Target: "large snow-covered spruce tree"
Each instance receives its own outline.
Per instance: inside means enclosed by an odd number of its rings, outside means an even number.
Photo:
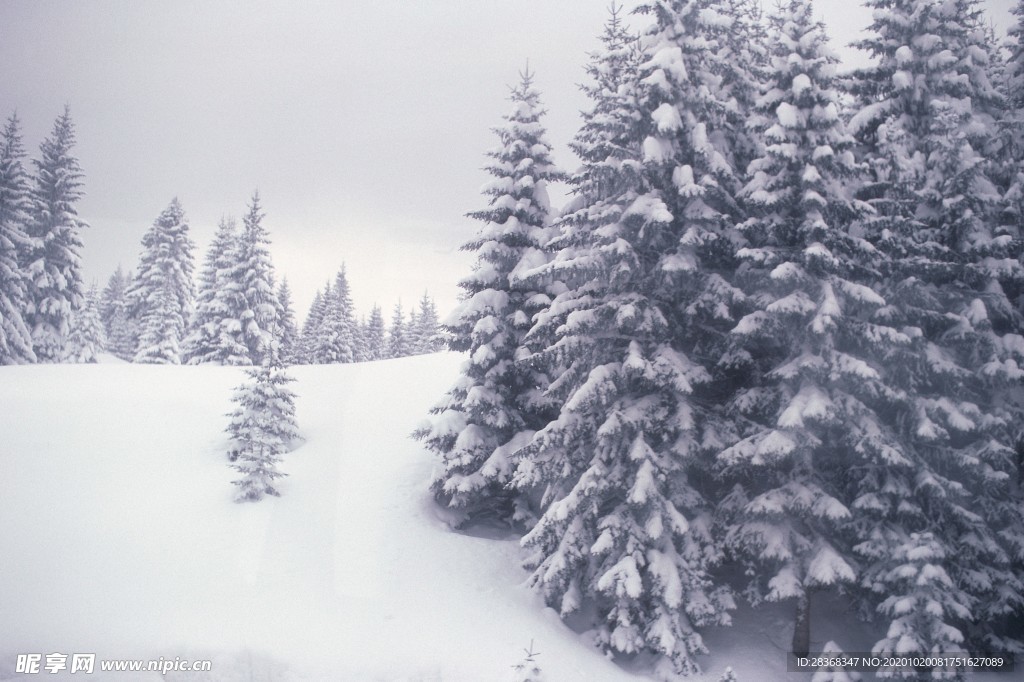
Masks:
[[[13,114],[7,121],[0,136],[0,365],[35,361],[31,333],[25,319],[28,301],[26,276],[23,267],[31,250],[31,242],[28,236],[31,214],[30,180],[23,163],[25,156],[21,135],[20,120]]]
[[[194,244],[189,236],[189,227],[183,208],[176,197],[157,218],[143,237],[142,244],[143,248],[136,276],[127,294],[133,316],[140,321],[140,333],[134,361],[140,363],[167,364],[180,364],[182,343],[194,304],[194,293],[192,277]]]
[[[885,596],[889,589],[887,577],[916,543],[912,534],[932,531],[933,554],[950,580],[951,599],[967,608],[934,614],[962,634],[969,646],[1012,647],[1013,633],[1001,625],[1024,608],[1024,519],[1018,486],[1021,409],[1013,397],[1024,373],[1024,342],[1019,310],[1007,299],[1006,290],[1022,281],[1018,233],[996,217],[999,198],[985,151],[991,147],[1001,97],[989,80],[989,44],[975,3],[969,1],[869,0],[874,15],[868,37],[858,44],[873,56],[873,65],[854,74],[852,90],[860,106],[851,123],[872,174],[861,195],[875,207],[878,216],[866,222],[865,236],[885,255],[887,267],[877,288],[887,303],[878,316],[913,338],[904,352],[889,359],[888,385],[906,396],[898,418],[899,460],[912,468],[913,476],[896,476],[897,466],[866,477],[856,506],[877,515],[876,523],[864,525],[857,548],[867,559],[861,583]]]
[[[727,482],[735,486],[721,507],[729,547],[754,577],[748,593],[754,601],[793,599],[798,603],[792,651],[806,656],[810,645],[810,597],[813,591],[855,582],[857,559],[849,545],[848,468],[856,463],[862,470],[878,459],[882,448],[894,448],[886,413],[895,403],[877,359],[891,355],[890,347],[909,344],[909,338],[872,317],[886,302],[871,288],[879,274],[880,256],[872,244],[851,234],[850,226],[868,210],[850,196],[858,175],[853,153],[854,141],[842,124],[833,78],[838,59],[829,51],[823,25],[814,20],[809,0],[790,0],[772,19],[769,43],[771,64],[751,122],[765,144],[762,155],[749,165],[749,180],[740,195],[752,216],[740,226],[747,240],[735,280],[746,294],[746,313],[732,331],[732,347],[722,364],[740,380],[728,408],[743,438],[717,456]]]
[[[40,145],[40,157],[33,160],[36,171],[31,191],[31,219],[28,232],[33,241],[24,266],[28,284],[28,302],[26,320],[31,331],[35,355],[40,362],[58,362],[62,357],[64,341],[68,335],[71,316],[83,303],[80,255],[82,245],[80,233],[87,224],[78,217],[76,205],[82,194],[82,172],[77,159],[71,152],[75,142],[75,131],[68,107],[56,120],[51,133]]]
[[[750,154],[750,137],[735,135],[740,104],[724,77],[739,61],[723,66],[716,54],[743,43],[743,23],[719,2],[648,2],[640,8],[654,22],[642,33],[638,47],[614,16],[591,63],[593,105],[575,142],[584,166],[574,178],[576,196],[563,223],[549,277],[565,284],[526,339],[544,342],[536,361],[557,374],[546,396],[561,405],[559,416],[539,430],[523,453],[512,481],[515,487],[543,490],[541,517],[523,542],[533,552],[531,581],[563,615],[594,608],[598,617],[597,644],[607,650],[625,653],[649,651],[662,655],[659,672],[666,677],[700,671],[696,656],[706,651],[699,629],[729,622],[730,592],[713,584],[709,571],[723,556],[712,534],[712,502],[706,497],[713,453],[735,438],[709,398],[720,389],[714,371],[743,294],[729,282],[741,236],[732,226],[741,218],[735,196],[740,185],[733,165],[740,148]]]
[[[510,96],[512,106],[504,124],[494,129],[501,145],[488,153],[492,163],[486,168],[493,178],[482,191],[490,198],[487,208],[469,215],[484,223],[477,236],[462,247],[478,256],[472,274],[460,281],[464,299],[444,323],[452,348],[469,353],[456,384],[434,409],[432,423],[416,433],[440,458],[440,470],[432,486],[437,496],[454,508],[503,521],[519,518],[521,499],[507,488],[515,463],[513,455],[548,418],[549,406],[542,396],[548,379],[530,365],[517,362],[524,353],[524,338],[532,323],[532,318],[550,302],[550,285],[526,283],[523,277],[546,262],[545,245],[550,235],[550,209],[547,186],[564,178],[551,161],[551,151],[541,119],[544,114],[531,72],[525,71]]]

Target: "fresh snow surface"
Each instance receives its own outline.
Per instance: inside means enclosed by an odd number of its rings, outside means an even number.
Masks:
[[[228,413],[233,388],[245,379],[242,368],[115,364],[0,367],[0,679],[176,680],[181,681],[506,682],[532,640],[546,682],[649,680],[602,657],[525,586],[517,538],[485,538],[452,531],[427,492],[434,457],[408,436],[454,380],[464,356],[448,353],[371,363],[292,368],[299,426],[304,442],[284,457],[281,496],[256,503],[233,503],[235,472],[226,463]],[[791,603],[753,611],[741,606],[735,626],[704,633],[713,654],[702,661],[706,675],[695,680],[717,680],[725,666],[732,666],[741,682],[792,681],[811,677],[785,673],[785,651],[792,625]],[[95,653],[98,659],[212,659],[212,673],[120,673],[15,675],[17,653]],[[814,643],[837,639],[848,652],[874,642],[850,614],[824,621],[824,614],[843,614],[841,605],[821,603]]]
[[[239,368],[120,365],[17,366],[0,368],[0,456],[3,486],[0,503],[0,678],[29,679],[14,674],[16,653],[96,653],[98,658],[213,659],[213,674],[95,673],[88,679],[443,681],[507,681],[532,639],[547,680],[638,680],[594,651],[527,588],[516,538],[485,539],[451,531],[427,491],[434,458],[408,436],[456,377],[462,355],[442,354],[371,363],[293,368],[300,431],[305,441],[284,457],[281,497],[250,503],[233,503],[235,471],[226,464],[227,427],[232,389],[245,379]],[[42,670],[39,677],[80,679],[84,673],[50,675]]]

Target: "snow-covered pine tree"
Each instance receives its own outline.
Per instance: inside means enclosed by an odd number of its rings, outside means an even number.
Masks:
[[[178,199],[174,198],[157,218],[143,237],[142,244],[143,248],[137,273],[127,294],[132,315],[140,321],[139,341],[134,358],[136,363],[181,364],[181,344],[185,337],[186,327],[193,312],[194,296],[192,276],[194,265],[193,254],[194,244],[189,236],[189,224]]]
[[[69,334],[64,347],[65,355],[63,361],[72,363],[97,363],[99,353],[105,350],[105,333],[99,309],[99,292],[95,282],[86,295],[84,303],[72,316]]]
[[[713,583],[709,571],[723,556],[712,530],[712,504],[707,497],[713,453],[733,440],[732,429],[712,407],[718,398],[712,372],[735,322],[732,311],[743,295],[729,283],[740,236],[731,226],[740,218],[735,196],[740,184],[730,161],[748,141],[736,139],[730,106],[736,105],[717,55],[743,26],[718,3],[698,1],[645,2],[639,9],[653,21],[641,36],[637,54],[632,39],[614,16],[603,37],[604,49],[591,57],[593,105],[575,142],[584,166],[573,179],[576,195],[557,239],[551,278],[567,287],[540,316],[528,339],[543,339],[546,346],[537,356],[544,367],[563,367],[547,395],[562,405],[559,417],[537,432],[518,465],[512,484],[520,488],[543,490],[542,517],[523,541],[535,553],[531,581],[564,616],[583,609],[597,613],[597,643],[606,650],[627,653],[650,651],[663,656],[657,671],[665,678],[700,671],[696,656],[706,651],[699,629],[729,622],[730,591]]]
[[[25,319],[28,304],[27,277],[23,267],[31,250],[31,242],[28,236],[31,206],[29,177],[23,165],[25,154],[21,135],[20,120],[12,113],[0,134],[0,365],[34,362],[36,358],[32,348],[32,335]]]
[[[270,352],[273,335],[279,323],[278,316],[279,305],[276,299],[274,270],[269,251],[269,235],[263,224],[263,215],[258,190],[253,195],[243,222],[244,227],[239,237],[232,261],[224,273],[222,288],[217,293],[218,303],[225,311],[220,330],[219,345],[223,364],[260,365]]]
[[[975,647],[1008,648],[1018,637],[1002,626],[1008,616],[1024,613],[1024,578],[1019,558],[1024,555],[1024,509],[1015,490],[1022,410],[1012,398],[1024,373],[1024,344],[1020,313],[1005,294],[1021,282],[1020,239],[996,218],[999,198],[984,151],[990,148],[1001,97],[989,80],[989,44],[977,4],[969,0],[934,2],[928,0],[868,0],[874,16],[867,38],[857,44],[872,55],[874,64],[855,73],[851,88],[861,107],[851,121],[871,170],[871,181],[861,193],[876,209],[877,217],[866,222],[865,234],[888,260],[878,291],[889,304],[878,313],[889,325],[903,329],[914,342],[889,360],[888,386],[906,394],[894,432],[903,444],[896,467],[911,467],[913,477],[882,470],[865,477],[857,505],[878,515],[880,522],[861,527],[859,551],[866,557],[862,582],[884,598],[892,561],[911,533],[934,531],[942,568],[951,580],[950,598],[967,606],[969,616],[951,610],[940,614]]]
[[[410,343],[413,354],[424,354],[438,352],[443,346],[440,336],[440,328],[436,305],[427,292],[423,296],[419,302],[419,313],[416,319],[416,323],[412,326],[412,330]]]
[[[315,294],[302,326],[298,339],[297,346],[294,356],[294,364],[315,364],[316,360],[314,351],[315,345],[316,331],[320,326],[325,310],[324,293],[318,290]]]
[[[932,533],[911,533],[892,557],[893,567],[881,577],[887,595],[877,609],[891,621],[886,637],[875,644],[872,653],[884,657],[937,657],[963,655],[964,635],[948,623],[969,621],[972,617],[970,606],[962,590],[954,589],[953,582],[945,570],[947,549]],[[880,669],[876,675],[881,678],[923,679],[913,666]],[[964,680],[962,669],[959,673],[955,668],[936,668],[926,678]]]
[[[238,405],[230,415],[231,420],[227,430],[232,440],[229,456],[233,466],[243,477],[232,482],[239,487],[236,501],[258,501],[265,495],[280,496],[274,484],[277,478],[287,475],[277,470],[282,455],[290,450],[298,435],[294,400],[296,395],[286,386],[293,381],[280,364],[269,359],[274,353],[266,352],[267,360],[260,365],[246,370],[248,380],[238,387],[232,400]]]
[[[444,323],[452,349],[469,353],[456,384],[432,410],[432,422],[415,432],[439,457],[441,466],[432,487],[438,499],[470,516],[506,522],[524,520],[524,497],[507,488],[516,463],[514,454],[551,417],[546,401],[539,399],[549,380],[532,366],[518,362],[526,352],[523,341],[535,315],[549,305],[551,290],[547,284],[525,283],[523,277],[548,260],[544,248],[552,233],[547,185],[565,179],[553,163],[542,120],[544,114],[531,72],[526,70],[511,94],[512,107],[503,125],[493,129],[501,144],[487,154],[493,160],[486,170],[494,177],[482,190],[488,198],[488,208],[469,215],[484,223],[477,236],[462,247],[477,254],[473,272],[461,281],[462,301]]]
[[[222,216],[198,275],[195,311],[190,322],[189,333],[184,342],[184,357],[189,364],[213,363],[226,364],[239,364],[230,360],[241,353],[221,341],[221,335],[230,311],[227,297],[226,278],[237,256],[238,234],[236,220]]]
[[[719,678],[719,682],[738,682],[738,679],[732,667],[726,667],[722,674]]]
[[[365,338],[367,348],[368,360],[380,360],[387,357],[386,344],[386,336],[385,325],[381,309],[379,305],[374,304],[372,308],[366,325]]]
[[[721,363],[737,381],[729,405],[744,438],[718,455],[726,480],[736,487],[722,505],[727,541],[735,556],[750,568],[752,600],[794,600],[797,605],[792,651],[806,656],[810,645],[810,599],[812,592],[855,582],[857,559],[842,530],[850,518],[848,470],[874,436],[876,450],[889,430],[884,413],[893,404],[877,359],[891,354],[889,347],[910,341],[896,329],[872,322],[872,317],[886,302],[872,289],[880,266],[880,256],[869,243],[850,234],[850,226],[867,208],[849,196],[858,174],[852,151],[854,143],[839,117],[839,96],[832,84],[838,59],[829,50],[823,24],[814,20],[810,0],[789,0],[771,20],[769,39],[771,62],[751,126],[763,137],[764,152],[748,166],[749,181],[740,195],[752,216],[740,226],[748,243],[738,254],[742,262],[735,279],[746,295],[745,315],[732,331],[733,346]]]
[[[277,299],[279,307],[278,315],[279,323],[279,350],[282,361],[286,364],[293,364],[296,360],[298,337],[298,331],[292,301],[291,293],[287,278],[284,276],[277,292]]]
[[[100,303],[100,316],[103,323],[106,342],[106,351],[123,360],[129,361],[133,359],[138,342],[138,324],[131,316],[127,294],[133,279],[131,273],[125,273],[120,265],[109,279],[102,293]]]
[[[1003,179],[1003,222],[1008,225],[1007,231],[1024,235],[1024,0],[1019,0],[1013,11],[1017,21],[1009,30],[1006,44],[1008,56],[1004,71],[1006,102],[1002,117],[1000,134],[1002,149],[998,161]]]
[[[335,277],[334,286],[327,291],[324,298],[324,312],[316,332],[316,343],[314,348],[315,362],[328,364],[337,363],[352,363],[355,358],[355,319],[351,295],[344,264]]]
[[[410,352],[407,334],[406,323],[400,301],[394,306],[392,320],[388,332],[386,350],[386,357],[391,358],[397,358],[409,356]]]
[[[71,152],[76,140],[69,107],[56,119],[51,134],[40,144],[40,158],[33,161],[36,171],[31,191],[31,220],[28,233],[32,240],[32,247],[26,257],[25,267],[28,284],[28,301],[26,321],[31,331],[35,355],[40,362],[58,362],[63,354],[63,345],[69,331],[70,317],[83,303],[80,257],[82,246],[80,232],[88,225],[77,216],[76,204],[82,196],[82,172],[77,159]]]
[[[529,648],[524,650],[524,658],[518,663],[512,666],[513,672],[509,682],[544,682],[545,680],[541,667],[536,659],[540,652],[533,652],[533,643],[531,639],[531,644]]]

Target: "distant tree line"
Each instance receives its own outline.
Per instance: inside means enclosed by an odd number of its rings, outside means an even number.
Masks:
[[[103,350],[127,361],[142,363],[256,365],[269,356],[282,363],[361,362],[437,351],[443,347],[434,301],[426,293],[407,319],[397,304],[390,326],[385,326],[380,308],[374,305],[368,319],[356,319],[344,267],[315,298],[301,330],[297,328],[287,278],[278,284],[259,195],[255,192],[239,229],[233,218],[222,219],[194,283],[194,245],[185,213],[178,199],[172,200],[143,236],[139,261],[134,273],[118,268],[100,293],[95,285],[86,291],[81,277],[81,232],[87,225],[77,215],[76,205],[82,194],[83,173],[73,152],[76,131],[66,108],[31,163],[34,173],[27,168],[19,118],[12,114],[0,134],[0,364],[43,362],[94,362]]]

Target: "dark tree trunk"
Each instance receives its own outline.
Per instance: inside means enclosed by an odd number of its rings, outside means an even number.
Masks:
[[[805,589],[802,595],[797,598],[796,611],[792,644],[792,650],[795,655],[799,657],[806,657],[810,649],[810,618],[811,596],[809,589]]]

